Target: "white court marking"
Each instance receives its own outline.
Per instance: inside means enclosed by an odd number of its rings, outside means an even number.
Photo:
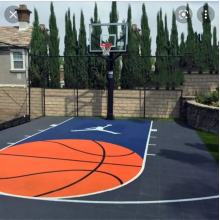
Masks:
[[[7,144],[9,145],[13,145],[15,143],[8,142]]]
[[[1,151],[9,147],[11,147],[11,146],[20,142],[27,139],[37,135],[45,131],[53,128],[54,127],[50,127],[37,133],[27,137],[14,143],[13,143],[6,147],[2,149],[0,149],[0,151]],[[65,121],[60,123],[59,125],[60,125],[74,118],[75,117],[71,118]]]
[[[150,138],[158,138],[155,136],[150,136]]]
[[[54,127],[55,127],[61,124],[53,124],[49,126]]]
[[[103,130],[107,127],[112,126],[112,124],[107,124],[106,126],[102,126],[87,128],[79,130],[71,130],[71,132],[76,132],[91,131],[96,131],[105,132],[113,134],[122,134],[120,133],[107,130]]]
[[[150,144],[148,145],[155,146],[156,146],[156,144]]]
[[[9,196],[13,197],[29,199],[46,201],[57,202],[62,202],[79,203],[106,204],[153,204],[160,203],[158,204],[165,203],[184,202],[197,201],[215,199],[219,198],[219,195],[203,197],[195,198],[182,199],[170,200],[165,200],[145,201],[102,201],[82,200],[78,200],[62,199],[65,198],[74,198],[72,197],[58,197],[48,198],[28,197],[15,195],[2,192],[0,192],[0,195]],[[153,122],[151,122],[150,130],[149,133],[146,145],[145,153],[143,161],[144,161],[142,168],[138,175],[122,186],[126,185],[136,179],[141,174],[145,167],[145,165],[146,159],[148,154],[147,153],[149,142],[151,131],[157,131],[157,129],[151,129],[152,127]],[[47,130],[51,129],[51,127],[47,129],[37,133],[27,138],[33,137],[34,136]],[[117,188],[120,188],[121,186],[111,189],[105,191],[111,191]],[[67,120],[59,124],[59,125],[64,123],[72,119],[73,118],[71,118]],[[12,145],[20,142],[26,139],[28,139],[26,138],[17,142],[12,144]],[[91,195],[98,194],[102,192],[97,192],[99,193],[88,194]],[[0,151],[11,146],[11,145],[0,150]],[[78,196],[73,196],[76,197]]]
[[[151,131],[156,132],[157,132],[157,129],[151,129]]]
[[[155,154],[146,154],[149,156],[155,156]]]
[[[75,196],[56,197],[53,197],[53,199],[70,198],[84,197],[85,196],[94,195],[109,191],[111,191],[117,189],[126,185],[133,181],[139,177],[143,171],[144,170],[146,161],[148,148],[150,137],[152,127],[153,123],[151,120],[150,125],[149,133],[148,135],[146,144],[142,167],[138,174],[133,178],[131,179],[127,182],[121,185],[114,188],[93,193],[81,195]],[[38,199],[40,198],[33,197],[17,196],[18,195],[9,194],[1,192],[0,193],[1,194],[11,196],[19,197],[20,198],[34,199]],[[51,200],[47,198],[43,200]],[[47,128],[45,131],[48,130]],[[40,131],[39,133],[41,133]]]

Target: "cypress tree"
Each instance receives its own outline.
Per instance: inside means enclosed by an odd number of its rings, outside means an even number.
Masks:
[[[201,54],[202,62],[202,66],[204,70],[208,70],[209,68],[209,61],[212,51],[211,38],[212,40],[211,27],[211,22],[209,14],[209,8],[207,3],[205,3],[203,7],[203,11],[207,10],[207,19],[204,18],[204,16],[202,16],[203,18],[203,29],[201,49],[204,52]]]
[[[166,55],[169,55],[169,45],[170,47],[169,42],[169,33],[167,23],[167,16],[165,13],[165,47],[167,48],[166,53]]]
[[[47,39],[44,35],[39,25],[39,18],[38,13],[36,9],[34,9],[34,16],[33,29],[31,39],[31,54],[35,55],[46,56],[47,56]],[[46,61],[45,63],[45,67],[43,70],[43,57],[31,56],[30,70],[31,76],[31,85],[34,87],[42,87],[43,85],[43,71],[47,72],[46,67]]]
[[[216,74],[218,70],[219,72],[219,49],[217,43],[217,34],[216,25],[213,29],[213,39],[212,56],[213,68],[216,72]]]
[[[72,57],[67,57],[75,55],[74,44],[74,38],[71,21],[70,16],[70,10],[69,8],[65,15],[65,35],[64,42],[65,46],[64,51],[64,73],[65,87],[68,88],[75,88],[76,86],[76,78],[75,69],[73,64],[75,59]]]
[[[176,22],[176,17],[174,12],[173,10],[172,22],[171,35],[170,40],[170,44],[171,48],[170,49],[170,54],[173,55],[179,55],[178,37],[178,32]]]
[[[88,88],[88,58],[86,57],[80,57],[82,58],[78,58],[77,63],[78,61],[77,67],[78,65],[78,88],[82,88],[84,89]],[[86,36],[86,31],[84,21],[84,17],[83,12],[81,9],[80,24],[79,34],[78,41],[78,55],[87,55],[87,51]]]
[[[75,21],[75,14],[73,14],[73,29],[72,27],[73,33],[74,47],[75,52],[74,55],[77,55],[78,39],[77,41],[77,33]]]
[[[178,32],[176,22],[176,16],[173,10],[172,20],[172,24],[170,42],[170,47],[171,47],[170,51],[170,55],[179,55],[180,53],[180,51],[178,39]],[[178,86],[183,82],[184,78],[182,71],[179,67],[176,66],[177,63],[179,63],[179,58],[174,57],[173,59],[172,57],[172,67],[170,72],[171,74],[171,81],[177,85]],[[182,32],[181,39],[182,47],[184,46],[185,47],[184,38],[184,36]],[[182,50],[184,49],[185,51],[185,49],[186,48],[182,48]],[[184,53],[184,51],[182,51],[183,53]]]
[[[56,16],[55,16],[53,3],[51,1],[50,10],[51,12],[49,20],[49,28],[50,32],[49,37],[50,38],[49,45],[49,55],[52,56],[59,56],[59,43],[58,30],[56,20]],[[55,88],[60,88],[60,68],[59,57],[51,57],[50,60],[50,77],[51,81],[50,83],[50,87]]]
[[[106,62],[104,59],[100,58],[93,57],[91,58],[90,59],[89,74],[88,78],[89,82],[89,88],[101,89],[105,89],[106,87],[106,79],[107,73]],[[98,18],[98,10],[97,5],[95,2],[94,13],[94,18],[91,18],[90,21],[92,23],[101,23],[101,22]],[[101,35],[102,31],[102,30],[101,26],[97,26],[93,28],[92,33],[94,35],[98,37]],[[90,40],[92,41],[93,49],[97,49],[98,51],[100,48],[100,42],[97,40],[93,38]]]
[[[138,75],[139,73],[139,67],[137,64],[137,56],[139,51],[138,42],[139,44],[138,39],[134,32],[132,25],[132,18],[131,11],[131,7],[129,4],[128,11],[127,19],[128,27],[128,47],[129,57],[123,57],[122,61],[123,63],[121,76],[122,88],[132,89],[133,88],[137,85],[140,78]]]
[[[192,20],[190,14],[190,12],[187,17],[187,32],[186,47],[186,52],[191,53],[193,53],[194,47],[194,33],[192,24]],[[189,11],[189,6],[187,2],[187,5],[186,10]]]
[[[166,42],[165,31],[163,23],[162,14],[162,10],[161,8],[157,15],[157,35],[156,42],[157,46],[156,51],[156,56],[163,56],[167,54]],[[158,83],[162,86],[166,86],[165,85],[168,79],[167,78],[167,69],[163,67],[166,66],[166,58],[162,57],[157,57],[156,60],[155,67],[154,82]]]
[[[180,58],[180,60],[181,66],[185,66],[186,65],[186,61],[185,56],[186,48],[184,36],[184,33],[181,33],[181,40],[179,48],[180,55],[184,56]]]
[[[142,6],[142,10],[141,25],[141,55],[144,56],[151,56],[151,43],[150,30],[148,22],[148,19],[146,11],[145,5],[143,2]],[[143,68],[150,72],[151,70],[151,62],[150,57],[145,59],[144,60],[144,64]]]
[[[117,89],[119,87],[120,83],[120,62],[119,58],[114,61],[114,87]],[[117,2],[114,1],[112,2],[111,11],[109,15],[110,19],[110,23],[118,23],[119,16],[118,15],[117,6]],[[115,26],[109,26],[109,34],[116,34],[117,37],[118,33],[118,28],[115,24]],[[111,43],[114,43],[112,42],[108,41]],[[112,48],[113,50],[115,49],[113,48]]]
[[[164,24],[165,22],[164,34],[165,32],[164,39],[164,55],[170,55],[171,45],[170,46],[169,33],[167,23],[167,16],[165,13],[165,19]],[[163,63],[164,70],[163,71],[164,73],[162,74],[166,74],[166,80],[167,82],[171,82],[172,80],[171,67],[172,63],[172,59],[168,57],[167,59],[165,56]]]

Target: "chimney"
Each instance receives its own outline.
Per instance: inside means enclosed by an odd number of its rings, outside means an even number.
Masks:
[[[17,11],[19,24],[19,30],[22,30],[20,31],[28,29],[30,20],[30,13],[32,13],[29,9],[28,10],[26,5],[19,5],[19,8],[14,10]]]

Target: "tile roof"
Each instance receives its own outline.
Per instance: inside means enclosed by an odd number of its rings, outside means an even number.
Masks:
[[[17,26],[0,26],[0,42],[3,42],[7,44],[18,45],[29,45],[31,40],[31,37],[33,26],[28,26],[30,27],[26,30],[19,31],[19,27]],[[4,45],[2,44],[0,44],[0,45]]]

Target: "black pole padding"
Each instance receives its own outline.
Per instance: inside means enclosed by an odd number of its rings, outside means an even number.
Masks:
[[[109,67],[108,70],[108,93],[107,110],[107,115],[106,120],[114,120],[113,109],[113,98],[114,86],[114,82],[113,65],[114,61],[113,58],[113,53],[110,53]]]

